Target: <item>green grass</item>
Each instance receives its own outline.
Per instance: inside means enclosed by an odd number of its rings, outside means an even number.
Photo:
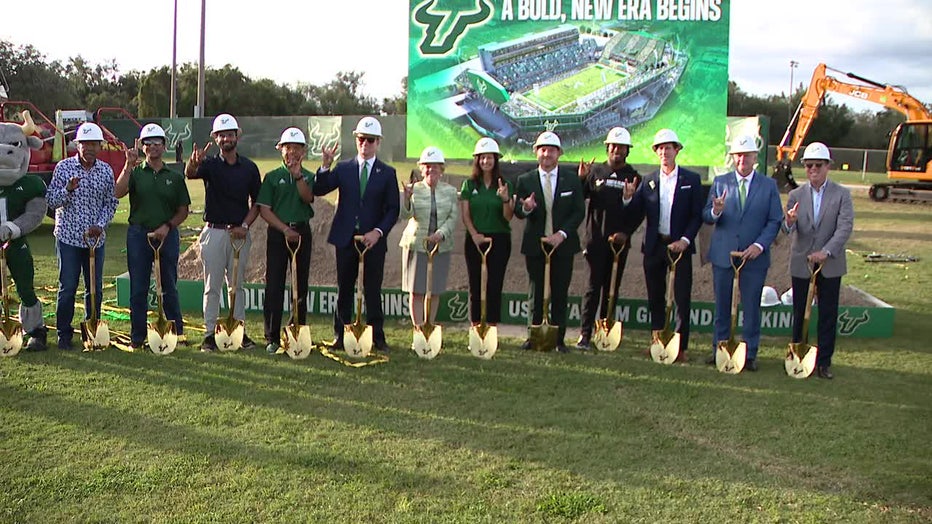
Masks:
[[[570,77],[560,81],[540,87],[539,93],[532,89],[522,94],[529,100],[552,112],[576,101],[576,100],[621,79],[626,77],[614,70],[598,66],[591,66]],[[605,81],[601,80],[604,73]]]
[[[896,337],[884,340],[842,340],[835,360],[836,380],[790,381],[781,370],[785,340],[767,339],[761,350],[761,372],[726,377],[697,362],[709,346],[709,336],[695,335],[692,364],[664,368],[642,358],[646,334],[629,330],[620,352],[609,354],[537,354],[516,350],[516,340],[506,340],[493,361],[481,361],[468,355],[464,330],[445,329],[445,352],[430,363],[400,349],[410,343],[410,329],[400,324],[389,325],[389,342],[396,348],[389,363],[353,370],[317,355],[298,363],[257,350],[217,355],[182,349],[167,357],[119,352],[24,354],[0,362],[0,522],[675,522],[928,522],[932,517],[932,457],[929,453],[932,319],[930,207],[871,202],[862,194],[856,198],[856,228],[847,280],[897,306]],[[32,237],[39,283],[55,283],[56,273],[48,225]],[[859,252],[910,252],[923,260],[911,265],[864,263]],[[109,277],[125,269],[125,255],[109,248],[105,268]],[[321,338],[327,333],[328,319],[314,318],[312,331]],[[109,244],[120,247],[125,226],[113,225]],[[258,333],[261,318],[249,315],[250,333]],[[114,330],[127,330],[126,322],[111,322]],[[41,293],[49,308],[54,293]]]

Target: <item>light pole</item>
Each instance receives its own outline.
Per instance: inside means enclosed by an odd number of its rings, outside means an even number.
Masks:
[[[177,62],[177,24],[178,0],[174,0],[174,11],[173,34],[172,63],[170,86],[170,101],[169,118],[177,118],[177,82],[176,78]]]
[[[204,116],[205,92],[205,52],[204,54],[205,41],[206,0],[201,0],[200,50],[198,74],[197,103],[196,110],[194,116],[199,118]]]
[[[794,84],[794,69],[798,67],[799,62],[794,60],[790,60],[790,88],[787,95],[788,101],[788,125],[792,118],[792,99]]]

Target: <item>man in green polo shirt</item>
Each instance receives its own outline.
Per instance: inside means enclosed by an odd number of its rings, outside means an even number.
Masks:
[[[177,274],[180,246],[179,225],[188,217],[190,198],[183,175],[168,168],[162,158],[166,148],[166,134],[159,125],[151,123],[144,125],[134,147],[126,150],[126,163],[115,184],[114,197],[119,198],[129,195],[130,205],[129,224],[126,237],[127,261],[130,285],[131,350],[141,349],[147,337],[147,324],[148,298],[154,254],[148,238],[157,246],[161,243],[160,262],[165,317],[174,322],[180,343],[186,344],[177,288]],[[146,160],[140,164],[138,151],[141,146]]]
[[[300,129],[292,127],[284,130],[276,148],[281,151],[282,165],[265,175],[257,199],[261,217],[268,223],[266,254],[266,288],[263,308],[265,337],[267,342],[267,351],[271,354],[282,353],[279,343],[285,296],[285,277],[291,254],[286,242],[291,244],[291,251],[300,242],[296,255],[296,267],[292,267],[292,271],[296,271],[298,286],[298,312],[292,311],[289,323],[306,324],[308,283],[312,241],[312,236],[309,222],[314,213],[311,205],[314,197],[312,191],[313,173],[303,168],[302,164],[307,152],[306,136]]]

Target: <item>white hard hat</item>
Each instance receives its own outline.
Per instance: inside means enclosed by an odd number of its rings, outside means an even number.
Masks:
[[[150,138],[160,138],[164,140],[166,137],[166,135],[163,128],[157,124],[153,123],[145,124],[140,131],[139,139],[144,140]]]
[[[768,286],[764,286],[762,289],[761,301],[760,302],[761,307],[770,307],[780,305],[781,301],[775,288]]]
[[[609,132],[604,142],[606,144],[614,144],[631,146],[631,136],[628,130],[622,127],[614,127]]]
[[[277,146],[280,146],[284,144],[298,144],[306,146],[307,144],[304,133],[298,127],[290,127],[284,130],[278,143]]]
[[[485,137],[476,142],[473,154],[474,156],[486,153],[501,155],[498,143],[492,138]]]
[[[792,288],[790,288],[780,296],[780,299],[783,304],[789,306],[793,305],[793,292]]]
[[[232,130],[239,131],[239,127],[237,121],[232,115],[223,113],[214,118],[211,134]]]
[[[363,117],[358,123],[353,133],[357,135],[364,135],[382,137],[382,131],[380,122],[375,117]]]
[[[79,142],[86,141],[103,141],[104,139],[102,130],[98,125],[90,122],[85,122],[78,127],[75,137],[75,141]]]
[[[801,160],[820,160],[831,161],[831,156],[828,147],[819,142],[813,142],[806,147]]]
[[[561,142],[559,137],[556,133],[549,131],[545,131],[539,135],[534,145],[535,149],[542,146],[553,146],[562,149]]]
[[[429,146],[422,151],[418,164],[444,164],[445,160],[442,151],[438,148],[434,146]]]
[[[669,129],[661,129],[655,134],[652,146],[652,148],[656,148],[659,145],[667,143],[671,143],[675,144],[680,148],[684,147],[683,146],[675,132]]]
[[[739,137],[730,144],[729,154],[748,153],[759,152],[757,137],[750,135],[744,135]]]

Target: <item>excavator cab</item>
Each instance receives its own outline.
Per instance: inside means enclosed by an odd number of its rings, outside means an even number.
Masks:
[[[917,122],[907,122],[899,126],[892,135],[888,155],[890,178],[916,179],[916,173],[926,173],[922,179],[932,180],[932,172],[930,172],[929,162],[932,157],[932,121],[919,121]]]

